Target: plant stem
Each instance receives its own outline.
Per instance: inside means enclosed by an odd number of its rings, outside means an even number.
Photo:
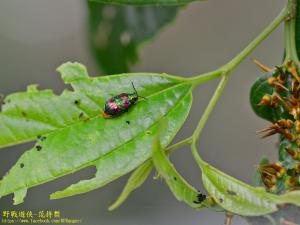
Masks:
[[[226,214],[225,223],[225,225],[231,225],[232,224],[232,220],[233,216],[232,214]]]
[[[202,160],[197,151],[196,144],[195,144],[199,137],[215,105],[222,93],[227,83],[228,78],[233,70],[250,54],[251,54],[254,49],[274,31],[290,14],[292,5],[291,6],[290,2],[295,0],[289,0],[288,5],[282,9],[282,10],[276,18],[242,51],[236,56],[226,64],[214,71],[191,78],[186,81],[192,83],[195,87],[210,80],[215,78],[222,77],[210,101],[201,118],[198,123],[197,127],[194,132],[189,141],[191,140],[193,154],[197,161]],[[182,146],[181,143],[188,144],[185,140],[172,146],[172,151],[176,148]]]
[[[198,123],[197,127],[194,132],[192,136],[192,143],[191,150],[193,155],[195,159],[200,165],[204,162],[200,156],[196,147],[196,143],[199,138],[206,123],[211,113],[223,91],[228,81],[228,78],[233,70],[264,40],[274,31],[289,14],[289,5],[282,10],[279,14],[271,23],[271,24],[266,27],[261,34],[256,37],[246,48],[230,61],[226,64],[211,74],[219,73],[218,74],[223,76],[216,89],[212,97],[201,118]],[[196,80],[201,78],[201,76],[197,76]]]
[[[193,140],[192,144],[194,145],[193,151],[197,151],[195,144],[199,137],[215,105],[223,91],[228,81],[228,78],[235,67],[236,68],[263,40],[267,37],[274,31],[289,14],[288,7],[285,7],[279,14],[272,22],[272,23],[265,28],[262,33],[255,38],[246,48],[230,61],[219,69],[214,72],[219,72],[223,76],[210,101],[208,105],[197,126],[197,127],[192,136]],[[194,157],[196,154],[193,152]],[[198,76],[199,79],[202,76]],[[199,157],[201,160],[200,156]]]
[[[179,142],[174,144],[167,148],[166,148],[165,152],[166,150],[166,154],[169,154],[173,152],[174,150],[183,146],[191,143],[192,141],[192,137],[189,137]]]
[[[195,86],[197,86],[201,84],[211,80],[214,79],[219,78],[222,74],[221,70],[219,69],[215,70],[214,71],[199,75],[200,76],[197,76],[185,79],[188,80],[186,81],[191,83]]]
[[[290,11],[288,7],[284,7],[277,17],[255,38],[252,42],[248,44],[248,46],[231,60],[226,64],[216,70],[213,71],[206,74],[202,74],[198,76],[191,78],[187,79],[187,81],[192,83],[196,86],[205,82],[209,80],[214,79],[220,77],[225,74],[229,75],[233,69],[237,67],[249,54],[251,54],[254,49],[273,32],[288,16]]]
[[[295,38],[296,38],[295,32],[296,24],[296,1],[294,0],[290,0],[288,4],[289,4],[290,12],[290,16],[285,22],[285,30],[284,28],[285,34],[285,54],[286,54],[284,62],[285,61],[286,62],[292,60],[297,64],[300,65],[299,60],[296,49],[296,42]]]
[[[228,81],[228,75],[224,74],[215,91],[211,99],[202,116],[192,136],[192,146],[191,150],[194,157],[200,166],[203,162],[202,158],[200,156],[196,147],[196,143],[199,138],[200,134],[201,134],[204,127],[211,113],[223,91]]]
[[[228,81],[228,76],[224,74],[215,91],[212,97],[203,114],[192,136],[192,141],[195,142],[197,141],[210,115],[212,111],[215,106],[217,101],[221,95]]]

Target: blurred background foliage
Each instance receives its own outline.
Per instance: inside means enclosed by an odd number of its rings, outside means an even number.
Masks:
[[[158,32],[175,19],[179,8],[175,6],[163,6],[159,7],[153,6],[138,6],[140,7],[131,6],[109,5],[92,1],[88,1],[90,32],[90,38],[91,48],[94,55],[95,59],[102,70],[105,74],[115,74],[129,72],[131,65],[137,63],[139,59],[138,53],[139,47],[156,36]]]

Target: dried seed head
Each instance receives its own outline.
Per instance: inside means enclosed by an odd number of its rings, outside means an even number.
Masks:
[[[295,140],[297,139],[295,134],[290,133],[290,131],[286,129],[285,129],[283,133],[283,134],[285,137],[286,138],[291,142],[297,141]]]
[[[294,121],[287,119],[286,122],[286,126],[287,128],[291,128],[294,124]]]
[[[267,78],[269,79],[267,80],[269,85],[273,86],[276,81],[277,83],[277,78],[275,77],[269,77],[271,78]]]
[[[290,112],[291,110],[291,108],[287,103],[278,93],[274,93],[273,96],[272,100],[278,102],[283,105],[286,109],[286,110]]]
[[[277,172],[277,177],[279,178],[283,177],[286,173],[286,170],[280,162],[277,162],[273,165]]]
[[[294,170],[298,173],[300,173],[300,163],[297,163],[294,168],[296,169]]]
[[[297,80],[300,84],[300,79],[296,66],[291,62],[287,64],[288,70],[295,80]]]
[[[300,140],[298,139],[297,138],[296,144],[299,149],[300,147]]]
[[[278,123],[275,123],[271,125],[271,126],[257,132],[260,133],[264,133],[265,131],[265,134],[260,138],[265,138],[272,135],[279,133],[282,134],[284,130],[282,129]]]
[[[287,101],[290,103],[294,106],[298,106],[298,100],[296,98],[292,97],[291,98],[287,98]]]
[[[285,150],[293,159],[298,159],[299,158],[299,154],[296,150],[286,147]]]
[[[277,191],[277,187],[278,186],[274,185],[269,188],[268,189],[269,191],[274,193],[275,192]]]
[[[282,84],[284,84],[286,81],[286,75],[282,68],[278,66],[276,66],[277,71],[279,72],[278,81]]]
[[[284,90],[289,91],[289,89],[278,81],[277,81],[273,83],[274,87],[278,90],[280,91]]]
[[[271,101],[271,96],[269,95],[264,95],[260,102],[259,101],[258,106],[261,106],[270,105]]]
[[[286,178],[285,183],[286,185],[290,187],[295,186],[296,182],[296,178],[294,177],[289,176],[289,177]]]
[[[294,107],[290,112],[291,115],[293,115],[295,120],[299,120],[300,118],[300,108],[298,107]]]
[[[286,128],[290,129],[294,124],[295,123],[291,120],[287,119],[281,119],[276,122],[281,128]]]
[[[276,181],[273,176],[273,179],[272,176],[269,176],[265,174],[261,174],[261,179],[266,188],[269,190],[275,186],[276,182]]]
[[[274,182],[273,176],[276,176],[276,178],[280,178],[287,172],[280,162],[276,162],[278,163],[264,164],[260,165],[259,168],[261,173],[267,175],[271,176],[272,182],[273,184]],[[277,179],[274,181],[276,182]]]
[[[299,97],[299,90],[300,86],[298,81],[297,80],[293,80],[291,86],[291,92],[294,98],[298,99]]]
[[[295,124],[295,131],[298,133],[300,133],[300,122],[298,121],[296,121]]]
[[[265,72],[271,72],[272,70],[272,69],[258,61],[257,59],[252,59],[253,63],[255,63],[259,68]]]

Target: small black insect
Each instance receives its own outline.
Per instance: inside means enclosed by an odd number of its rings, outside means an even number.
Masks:
[[[127,120],[126,122],[129,126],[130,125],[130,121]]]
[[[42,146],[38,145],[36,147],[37,151],[38,151],[42,150]]]
[[[206,195],[199,193],[197,196],[197,200],[193,201],[195,204],[199,204],[203,202],[206,198]]]
[[[223,203],[224,200],[221,198],[219,199],[220,203]]]
[[[177,178],[176,177],[172,178],[176,181],[177,181]]]
[[[22,164],[21,162],[20,167],[23,168],[24,166],[23,162]]]

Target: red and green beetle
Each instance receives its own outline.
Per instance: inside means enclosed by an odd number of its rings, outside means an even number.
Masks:
[[[124,113],[124,112],[128,112],[128,109],[136,103],[140,97],[146,99],[145,97],[139,96],[134,86],[133,82],[131,82],[134,92],[132,93],[122,93],[113,97],[112,97],[106,101],[102,115],[105,119],[116,117]]]

